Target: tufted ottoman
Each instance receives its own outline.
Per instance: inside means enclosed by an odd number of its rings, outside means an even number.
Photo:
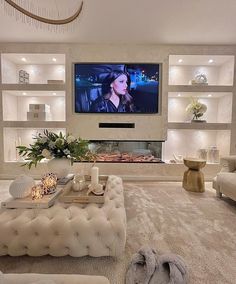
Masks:
[[[126,214],[124,206],[123,186],[122,179],[116,176],[109,176],[107,181],[106,188],[107,192],[104,204],[81,204],[75,203],[67,204],[57,201],[54,206],[47,209],[0,209],[0,255],[6,255],[17,256],[21,255],[40,256],[44,255],[61,256],[70,255],[76,257],[88,255],[95,257],[104,256],[119,256],[124,250],[126,239]]]
[[[102,276],[77,275],[73,275],[57,274],[39,274],[29,273],[19,274],[15,273],[7,274],[2,274],[0,271],[0,283],[9,284],[28,284],[32,283],[37,284],[69,284],[67,283],[74,284],[108,284],[110,283],[108,279]]]

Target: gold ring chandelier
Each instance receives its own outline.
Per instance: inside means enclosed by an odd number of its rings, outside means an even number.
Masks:
[[[53,1],[56,3],[51,3],[54,5],[52,11],[47,8],[38,8],[40,7],[35,8],[35,1],[25,0],[12,1],[14,0],[1,0],[4,2],[5,8],[9,15],[15,15],[16,19],[20,18],[24,22],[30,23],[34,23],[34,20],[39,23],[41,27],[42,23],[50,25],[59,26],[65,25],[70,23],[77,19],[81,12],[83,7],[83,0],[80,4],[78,7],[76,0],[76,7],[72,13],[68,16],[61,16],[63,11],[59,12],[58,6],[55,0]],[[44,5],[49,5],[48,0]],[[38,4],[42,5],[42,0]],[[67,4],[70,2],[66,0]],[[47,14],[45,16],[40,14]],[[15,10],[9,10],[13,8]],[[37,23],[36,26],[40,26]]]

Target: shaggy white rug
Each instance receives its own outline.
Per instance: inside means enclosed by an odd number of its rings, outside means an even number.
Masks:
[[[159,182],[142,182],[136,183],[124,182],[127,218],[127,240],[125,252],[121,258],[115,259],[108,257],[97,258],[85,257],[80,258],[64,257],[57,258],[48,256],[38,257],[12,257],[6,256],[0,257],[0,270],[6,273],[15,272],[21,273],[25,272],[46,273],[70,273],[104,275],[108,277],[112,284],[123,284],[127,267],[132,255],[142,246],[146,244],[154,247],[161,253],[172,252],[182,256],[189,268],[190,283],[203,284],[235,284],[236,274],[236,203],[228,198],[219,199],[215,197],[215,192],[211,187],[211,183],[206,183],[207,188],[205,193],[193,193],[187,192],[182,188],[181,183]],[[6,186],[8,182],[0,181],[0,194],[1,200],[7,196]]]

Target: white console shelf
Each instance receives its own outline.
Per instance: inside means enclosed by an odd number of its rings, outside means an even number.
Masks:
[[[16,150],[16,146],[21,145],[29,145],[32,141],[32,137],[37,133],[41,132],[46,128],[57,132],[61,131],[65,134],[66,124],[66,108],[65,61],[65,54],[37,53],[1,53],[1,82],[0,86],[1,94],[2,116],[3,147],[4,151],[4,162],[19,162],[21,161]],[[34,111],[30,110],[30,105],[37,106],[41,106],[45,107],[45,111],[39,110]]]
[[[234,73],[234,56],[228,55],[221,56],[211,55],[169,55],[168,116],[168,136],[164,152],[164,160],[167,161],[173,160],[173,156],[192,157],[198,157],[200,148],[208,150],[211,146],[216,146],[220,152],[220,156],[227,155],[230,153],[230,145],[232,122],[233,91]],[[206,122],[191,122],[192,116],[186,112],[187,105],[191,103],[192,99],[196,99],[207,106],[207,112],[200,118]],[[203,83],[197,83],[195,77],[201,73],[207,78],[207,82]]]
[[[12,91],[6,90],[8,91],[2,91],[3,116],[3,121],[27,121],[27,112],[29,112],[29,104],[44,104],[50,107],[50,115],[48,115],[47,121],[65,121],[65,92],[63,91]]]
[[[65,84],[65,54],[37,54],[33,53],[29,54],[7,53],[2,53],[1,56],[2,82],[2,84],[18,84],[23,83],[20,85],[35,84],[47,84],[52,83],[56,84],[58,83]],[[28,76],[28,80],[23,81],[24,77],[27,79],[27,76],[25,75],[20,76],[20,71],[24,71]]]
[[[194,80],[196,75],[200,74],[204,74],[207,78],[207,86],[233,86],[234,74],[234,56],[226,55],[212,55],[169,55],[169,85],[191,85],[191,81]],[[193,88],[198,86],[192,84]]]

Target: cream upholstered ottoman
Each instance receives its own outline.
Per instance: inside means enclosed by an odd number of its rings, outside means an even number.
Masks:
[[[116,176],[109,176],[106,186],[107,190],[104,204],[94,204],[62,203],[58,201],[51,207],[47,209],[0,209],[0,255],[6,255],[17,256],[21,255],[40,256],[48,254],[55,256],[59,256],[70,255],[76,257],[88,255],[96,257],[103,256],[119,256],[124,250],[126,239],[126,214],[124,206],[123,186],[121,178]]]
[[[2,274],[0,271],[0,283],[3,284],[30,284],[28,283],[35,284],[88,284],[110,284],[109,280],[105,277],[101,276],[79,275],[53,274],[36,274],[32,273],[20,274],[15,273],[7,274]]]

